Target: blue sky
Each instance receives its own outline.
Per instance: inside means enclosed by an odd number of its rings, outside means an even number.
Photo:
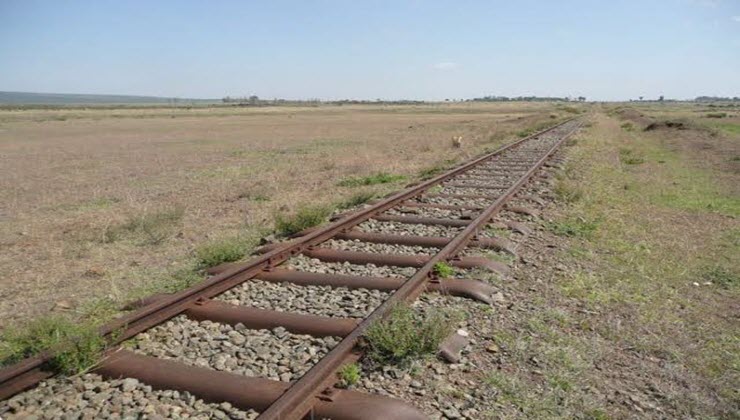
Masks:
[[[663,95],[670,98],[691,98],[698,95],[740,96],[740,0],[542,1],[215,1],[68,1],[0,0],[0,91],[127,94],[215,98],[253,93],[265,98],[307,98],[422,99],[467,98],[486,95],[586,96],[590,99],[615,100]]]

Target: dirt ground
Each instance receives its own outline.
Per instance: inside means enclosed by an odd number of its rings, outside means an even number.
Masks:
[[[691,108],[636,108],[617,113],[613,108],[596,108],[586,127],[564,153],[571,160],[554,187],[559,201],[545,210],[539,228],[542,235],[525,255],[514,282],[500,284],[512,303],[493,326],[502,355],[495,368],[497,418],[737,418],[740,413],[738,299],[740,290],[739,237],[740,196],[737,190],[740,143],[732,130],[715,131],[716,122]],[[644,132],[647,123],[681,120],[689,125],[682,129],[665,127]],[[738,124],[737,114],[723,120],[722,125]]]
[[[570,115],[564,107],[552,104],[453,104],[421,106],[379,106],[236,108],[200,108],[16,110],[0,110],[0,283],[0,325],[53,311],[73,313],[92,298],[124,299],[130,290],[160,278],[189,263],[194,249],[206,242],[231,235],[252,234],[271,227],[275,215],[309,203],[333,203],[365,189],[381,193],[402,187],[404,181],[372,187],[335,187],[339,179],[382,172],[407,176],[410,181],[423,169],[465,158],[516,138],[517,132]],[[116,235],[141,220],[156,221],[155,232]],[[463,135],[462,149],[451,147],[452,135]]]

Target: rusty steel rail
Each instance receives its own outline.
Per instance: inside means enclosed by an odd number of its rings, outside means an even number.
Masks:
[[[150,328],[181,314],[197,318],[216,306],[210,299],[250,279],[265,275],[291,257],[301,254],[309,254],[316,246],[329,239],[348,233],[349,229],[405,201],[419,196],[431,187],[442,183],[508,150],[512,150],[527,141],[574,120],[570,119],[507,145],[433,178],[390,196],[374,204],[274,248],[244,264],[229,266],[222,272],[194,286],[176,293],[148,300],[146,305],[101,327],[100,334],[105,337],[111,347],[108,354],[115,356],[115,346]],[[357,341],[371,323],[387,314],[391,307],[400,301],[414,298],[427,288],[440,290],[445,287],[428,282],[434,263],[449,259],[454,263],[456,254],[475,238],[477,232],[532,175],[576,128],[566,134],[511,187],[473,220],[466,224],[462,232],[452,239],[436,254],[424,257],[418,272],[402,284],[395,284],[395,293],[358,325],[329,323],[325,328],[341,330],[344,339],[301,378],[292,385],[273,394],[276,398],[259,416],[263,419],[299,419],[316,408],[319,399],[314,398],[336,382],[333,374],[345,361],[358,359],[359,354],[354,351]],[[51,352],[43,352],[0,370],[0,400],[8,398],[55,374],[45,368],[52,357]],[[255,316],[256,311],[234,311],[231,316],[235,319],[244,316]]]

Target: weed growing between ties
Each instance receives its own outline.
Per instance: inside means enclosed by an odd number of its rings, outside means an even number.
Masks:
[[[297,233],[305,229],[319,225],[326,221],[331,212],[330,207],[319,205],[317,206],[306,206],[300,208],[292,214],[277,214],[275,217],[275,227],[277,235],[288,236]]]
[[[356,363],[345,364],[338,372],[338,374],[340,381],[339,386],[342,388],[349,388],[357,384],[361,377],[361,370],[360,366]]]
[[[453,332],[457,321],[454,316],[442,310],[436,311],[422,315],[406,304],[398,304],[391,312],[386,319],[375,322],[368,330],[365,336],[367,341],[369,358],[377,363],[384,364],[393,364],[405,368],[410,366],[412,362],[435,354],[443,340]]]
[[[345,187],[357,187],[391,183],[401,181],[406,179],[407,176],[390,174],[382,172],[363,177],[355,177],[347,178],[337,183],[338,186]]]
[[[25,325],[5,329],[0,336],[0,359],[3,365],[11,364],[27,357],[33,356],[45,351],[52,351],[50,366],[55,372],[67,374],[77,374],[86,371],[97,363],[105,347],[105,340],[99,335],[95,324],[82,324],[58,317],[44,317],[32,321]]]
[[[455,271],[454,267],[451,266],[445,262],[439,262],[434,265],[433,269],[433,273],[440,278],[445,278],[450,277],[454,275]]]

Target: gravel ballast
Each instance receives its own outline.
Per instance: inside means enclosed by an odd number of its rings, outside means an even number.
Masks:
[[[306,271],[316,273],[339,274],[362,276],[389,277],[407,277],[413,275],[417,270],[412,267],[382,266],[377,266],[373,264],[353,264],[346,262],[326,262],[300,255],[290,259],[287,264],[286,268],[290,268],[299,271]]]
[[[254,377],[260,377],[287,382],[299,378],[337,343],[339,339],[332,337],[317,338],[307,335],[291,334],[281,327],[270,330],[255,330],[249,329],[240,324],[234,326],[206,321],[196,321],[180,316],[137,336],[133,348],[135,352],[164,359],[176,360],[188,365],[202,367]]]
[[[357,226],[362,232],[383,233],[398,235],[433,236],[454,237],[463,229],[458,227],[450,227],[435,225],[410,224],[390,222],[382,222],[371,219]]]
[[[428,247],[400,245],[364,242],[357,240],[330,240],[322,244],[322,247],[326,247],[338,250],[361,252],[367,252],[385,254],[419,255],[420,254],[432,255],[438,252],[439,248]]]
[[[436,218],[443,218],[458,219],[463,216],[463,211],[433,208],[411,207],[402,207],[400,208],[393,208],[386,211],[385,214],[403,216],[414,216]]]
[[[416,200],[420,203],[439,204],[443,205],[466,206],[477,207],[484,208],[492,204],[495,198],[487,199],[478,198],[472,199],[450,198],[444,197],[427,196],[423,196]]]
[[[254,419],[259,414],[252,410],[240,410],[225,402],[220,404],[206,403],[187,392],[168,390],[155,390],[133,378],[107,380],[96,374],[85,374],[80,376],[65,378],[56,378],[41,382],[37,387],[0,403],[0,418],[7,419],[121,419],[138,419],[142,418],[155,419],[171,418],[210,419]]]
[[[328,286],[297,286],[287,283],[280,284],[251,280],[244,285],[223,294],[216,299],[237,305],[243,305],[279,311],[330,317],[341,317],[360,318],[366,316],[386,299],[387,293],[376,290],[337,288],[332,288]]]

